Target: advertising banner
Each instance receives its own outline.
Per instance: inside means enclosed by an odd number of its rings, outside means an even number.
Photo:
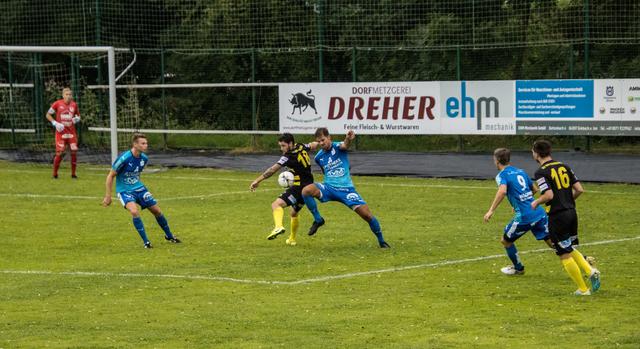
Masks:
[[[640,80],[550,80],[516,81],[516,106],[517,134],[566,135],[640,135],[640,118],[636,109],[632,109],[640,100],[636,101],[635,97],[640,97]]]
[[[360,134],[399,135],[441,134],[462,135],[502,135],[525,134],[556,135],[640,135],[640,79],[610,79],[606,80],[536,80],[474,81],[348,83],[288,83],[279,85],[279,112],[280,132],[288,132],[296,134],[312,134],[319,127],[327,127],[331,133],[342,133],[353,130]]]
[[[319,127],[327,127],[331,133],[344,133],[351,129],[361,134],[436,134],[440,132],[439,125],[440,112],[437,100],[439,96],[440,82],[399,82],[397,83],[334,83],[280,84],[279,89],[280,131],[285,132],[305,134],[313,133]]]

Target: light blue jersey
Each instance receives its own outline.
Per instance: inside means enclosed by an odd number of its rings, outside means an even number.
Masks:
[[[333,142],[330,150],[326,152],[323,148],[316,154],[314,159],[318,165],[322,168],[324,176],[324,183],[337,188],[352,188],[353,184],[351,179],[349,167],[348,152],[339,148],[342,142]]]
[[[515,213],[514,221],[524,224],[534,223],[546,216],[544,209],[540,206],[533,210],[530,205],[534,200],[532,188],[533,184],[528,175],[522,170],[512,166],[506,166],[496,177],[497,186],[503,185],[507,185],[507,197],[511,205],[514,209]]]
[[[144,187],[143,183],[140,180],[140,175],[148,161],[148,157],[142,152],[139,157],[135,157],[130,150],[120,155],[113,164],[112,169],[117,173],[116,180],[116,193],[127,192],[131,192]]]

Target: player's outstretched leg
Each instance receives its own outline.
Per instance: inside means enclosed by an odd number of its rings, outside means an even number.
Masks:
[[[145,248],[153,248],[146,234],[145,228],[141,218],[139,212],[137,205],[133,202],[129,202],[125,206],[132,216],[133,225],[143,241]]]
[[[390,248],[390,246],[384,239],[382,232],[381,227],[376,217],[373,216],[370,210],[367,205],[361,205],[356,208],[355,211],[360,217],[367,221],[369,225],[371,230],[376,237],[378,241],[380,248]]]
[[[503,238],[501,241],[505,249],[507,255],[513,264],[512,266],[508,266],[503,268],[501,268],[501,272],[507,275],[519,275],[524,274],[524,267],[519,257],[518,251],[514,243],[506,241],[503,236]]]
[[[284,207],[286,207],[286,203],[281,198],[277,198],[272,204],[272,211],[274,222],[274,228],[271,232],[267,237],[268,240],[272,240],[281,234],[285,233],[283,222],[284,218]]]
[[[304,187],[302,193],[305,204],[313,216],[315,220],[309,230],[308,235],[312,236],[317,232],[318,228],[325,224],[325,221],[319,212],[315,198],[320,198],[321,193],[315,184],[311,184]]]
[[[165,216],[162,213],[158,205],[155,205],[148,208],[154,215],[159,226],[161,227],[165,234],[165,240],[174,243],[181,243],[181,241],[173,235],[171,231]]]

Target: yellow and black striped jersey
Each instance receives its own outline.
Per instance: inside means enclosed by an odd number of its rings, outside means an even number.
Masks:
[[[308,152],[310,149],[307,144],[295,143],[293,149],[285,154],[278,160],[278,164],[288,168],[294,175],[294,186],[301,186],[303,187],[314,182],[311,170],[311,161]]]
[[[573,197],[573,186],[578,180],[569,166],[558,161],[551,160],[544,163],[535,173],[535,179],[542,195],[548,190],[552,190],[554,195],[553,199],[546,203],[548,213],[553,213],[568,209],[575,209],[575,201]]]

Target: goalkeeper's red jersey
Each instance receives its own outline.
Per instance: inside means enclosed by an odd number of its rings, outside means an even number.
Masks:
[[[65,126],[64,134],[76,134],[76,130],[72,118],[75,116],[80,116],[79,110],[75,101],[72,101],[67,105],[62,98],[53,103],[50,108],[48,112],[50,114],[55,115],[55,120]]]

